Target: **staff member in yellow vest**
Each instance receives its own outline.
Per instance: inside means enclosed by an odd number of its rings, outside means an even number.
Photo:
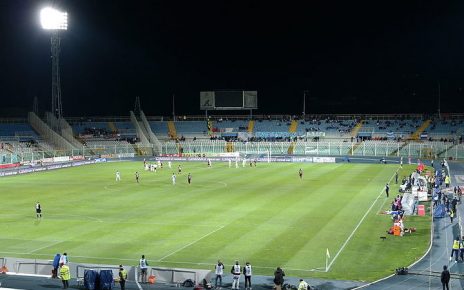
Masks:
[[[121,289],[121,290],[125,290],[125,283],[127,279],[127,271],[122,267],[124,266],[120,265],[119,274],[119,282]]]
[[[71,277],[70,276],[70,271],[69,266],[63,263],[61,263],[60,266],[61,266],[60,271],[60,275],[63,285],[63,289],[67,289],[69,286],[69,281]]]
[[[452,259],[454,254],[455,258],[455,262],[457,263],[458,261],[458,257],[460,248],[460,244],[459,237],[458,235],[453,242],[451,255],[450,258],[450,262]]]

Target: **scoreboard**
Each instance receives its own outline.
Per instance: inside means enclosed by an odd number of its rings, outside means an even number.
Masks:
[[[206,91],[200,92],[200,110],[244,110],[257,109],[257,91],[223,90],[219,91]]]

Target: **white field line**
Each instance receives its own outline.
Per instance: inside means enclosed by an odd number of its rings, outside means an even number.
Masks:
[[[120,189],[116,189],[118,188],[114,189],[109,187],[109,185],[107,185],[105,186],[104,187],[105,190],[116,192],[121,190]]]
[[[48,216],[65,217],[77,217],[89,220],[97,221],[98,222],[103,223],[103,220],[100,219],[95,217],[82,215],[66,214],[48,214]]]
[[[427,250],[422,257],[407,267],[410,268],[424,259],[428,255],[430,255],[429,260],[429,270],[425,269],[418,273],[426,273],[431,271],[432,266],[438,264],[442,264],[442,258],[444,254],[447,264],[449,253],[448,247],[440,256],[441,257],[436,257],[434,262],[432,263],[431,253],[433,244],[433,237],[435,224],[434,226],[433,221],[433,217],[432,220],[432,225],[430,233],[431,237],[431,241]],[[396,275],[391,273],[391,275],[358,287],[357,287],[352,290],[357,290],[366,288],[370,286],[386,280]],[[400,285],[398,284],[403,284],[410,280],[416,278],[408,278],[395,284],[391,284],[382,289],[393,289],[391,288]],[[446,239],[445,243],[448,244],[448,232],[445,228],[445,239]],[[433,215],[433,207],[432,209],[432,217]],[[429,290],[430,288],[430,284],[429,282]],[[413,289],[412,287],[408,289]],[[445,224],[446,226],[446,221]]]
[[[357,230],[361,225],[376,203],[383,193],[385,189],[386,188],[382,188],[382,189],[377,197],[369,208],[355,227],[354,229],[349,236],[345,241],[339,250],[331,261],[327,267],[326,272],[328,272],[333,264],[344,249],[348,243],[354,235]],[[398,168],[388,181],[389,184],[393,178],[398,170],[400,169]]]
[[[29,254],[33,254],[33,253],[49,247],[51,247],[60,243],[62,243],[65,241],[55,241],[50,244],[34,249],[26,253]]]
[[[196,240],[192,241],[191,243],[187,244],[176,250],[168,254],[157,260],[159,262],[160,262],[164,259],[175,254],[176,253],[192,245],[209,236],[224,228],[226,226],[224,225],[204,235]]]
[[[84,256],[78,256],[72,255],[73,258],[81,258],[99,260],[106,260],[127,261],[137,263],[137,259],[133,258],[130,259],[126,258],[113,257],[113,258],[104,257]],[[181,261],[157,261],[157,262],[169,264],[179,264],[190,265],[207,266],[214,267],[215,263],[214,262],[208,263],[195,262]],[[325,268],[304,269],[283,267],[287,270],[290,271],[315,272],[325,272]],[[262,269],[274,269],[275,271],[276,266],[265,266],[253,265],[253,268]],[[10,252],[0,251],[0,255],[1,254],[24,255],[24,252]],[[44,256],[51,257],[57,253],[51,253],[49,254],[32,254],[35,256]],[[225,266],[232,266],[232,264],[229,265],[225,264]]]
[[[458,223],[460,230],[460,235],[461,237],[464,236],[464,227],[461,226],[462,224],[461,214],[458,214],[457,219],[458,219]],[[450,176],[452,176],[452,179],[454,179],[454,181],[452,185],[460,187],[455,176],[450,174],[452,173],[451,172],[448,164],[447,168],[449,177]]]
[[[178,223],[174,223],[152,222],[134,222],[123,220],[116,219],[110,220],[103,220],[95,217],[89,216],[78,215],[66,214],[48,214],[48,216],[60,216],[65,218],[68,217],[79,217],[83,220],[95,221],[96,222],[110,224],[138,224],[149,225],[170,226],[179,226],[200,227],[211,227],[216,225],[210,224],[200,224]],[[14,214],[12,214],[12,216],[17,216]],[[0,216],[5,216],[1,214],[0,214]]]
[[[214,263],[198,263],[194,262],[178,261],[162,261],[163,263],[178,264],[196,265],[203,266],[214,266]],[[316,272],[325,272],[325,268],[304,269],[283,267],[286,269],[284,270],[293,271]],[[266,269],[271,269],[275,270],[277,268],[274,266],[261,266],[253,265],[253,268]],[[233,266],[233,264],[227,265],[229,264],[223,264],[226,266]]]

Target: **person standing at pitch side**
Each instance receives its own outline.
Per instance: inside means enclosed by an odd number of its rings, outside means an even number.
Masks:
[[[231,274],[233,274],[232,290],[233,289],[239,289],[239,285],[241,272],[241,267],[238,261],[238,259],[232,267],[231,270]]]
[[[249,262],[246,262],[246,264],[244,268],[243,267],[243,272],[245,279],[245,289],[247,290],[251,290],[252,288],[251,284],[252,268]]]
[[[222,285],[222,279],[224,267],[224,265],[219,259],[217,263],[215,266],[215,275],[216,273],[215,282],[215,288],[217,289],[221,289]],[[218,283],[219,284],[219,288],[218,285]],[[218,282],[219,280],[219,283]]]
[[[148,264],[147,260],[146,260],[144,255],[142,255],[140,261],[139,260],[139,265],[141,272],[141,283],[147,283],[147,274]]]
[[[441,281],[443,288],[443,290],[445,290],[445,286],[446,288],[446,290],[450,290],[449,289],[450,273],[449,272],[446,265],[444,265],[443,268],[443,270],[441,274]]]

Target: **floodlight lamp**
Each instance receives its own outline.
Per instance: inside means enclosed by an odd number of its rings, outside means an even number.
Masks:
[[[48,30],[67,30],[68,25],[68,21],[67,12],[62,12],[53,8],[47,7],[48,8],[43,8],[40,13],[40,17],[42,28]]]

